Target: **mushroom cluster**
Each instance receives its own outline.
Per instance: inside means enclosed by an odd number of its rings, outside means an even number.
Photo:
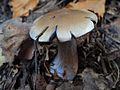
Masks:
[[[84,35],[94,29],[94,22],[97,23],[97,16],[93,13],[87,10],[73,10],[64,8],[62,9],[51,12],[48,13],[43,16],[39,17],[38,19],[34,21],[33,25],[29,33],[31,38],[34,40],[36,40],[38,35],[44,33],[40,36],[38,40],[40,42],[48,42],[52,40],[54,36],[55,37],[56,37],[58,41],[57,40],[58,52],[51,65],[50,68],[51,73],[53,73],[57,72],[58,76],[59,76],[64,79],[71,80],[74,78],[77,72],[78,68],[78,59],[77,50],[77,46],[75,38],[77,38]],[[43,33],[43,30],[45,30],[45,29],[47,30]],[[46,27],[47,27],[49,28],[46,29]]]

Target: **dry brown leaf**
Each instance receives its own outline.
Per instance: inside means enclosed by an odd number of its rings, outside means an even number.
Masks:
[[[29,11],[34,9],[38,3],[40,1],[38,0],[12,0],[11,2],[13,14],[13,17],[21,16],[25,16],[29,15]]]
[[[3,52],[2,52],[5,57],[6,62],[11,62],[14,60],[14,56],[17,54],[18,49],[22,42],[24,40],[28,37],[28,33],[30,28],[30,25],[26,23],[21,22],[20,18],[14,18],[16,19],[11,19],[7,21],[0,25],[0,31],[2,31],[0,42],[0,47],[2,48]]]
[[[76,3],[70,3],[65,7],[72,9],[86,9],[94,11],[96,14],[97,12],[99,16],[103,17],[103,15],[105,11],[105,0],[83,0],[85,1],[80,1]]]

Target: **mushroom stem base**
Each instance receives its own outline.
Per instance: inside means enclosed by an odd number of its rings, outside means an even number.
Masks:
[[[74,78],[77,72],[78,68],[78,59],[77,48],[76,41],[74,38],[70,41],[64,42],[59,42],[58,45],[58,53],[53,62],[54,66],[53,65],[54,69],[55,71],[56,69],[57,74],[64,79],[71,80]]]

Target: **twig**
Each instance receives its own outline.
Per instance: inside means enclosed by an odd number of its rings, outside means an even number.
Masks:
[[[44,66],[48,74],[49,72],[50,74],[50,72],[47,67],[45,63],[44,62]]]
[[[108,75],[106,74],[108,74],[106,67],[104,60],[101,55],[100,53],[101,58],[101,62],[104,74]]]
[[[113,86],[113,88],[115,88],[119,80],[120,76],[120,71],[118,66],[116,62],[114,60],[112,61],[115,66],[116,66],[117,70],[117,77],[115,82]]]
[[[38,38],[34,41],[35,49],[35,54],[34,52],[35,56],[34,54],[35,58],[34,57],[35,61],[35,76],[33,82],[33,86],[34,90],[36,90],[36,74],[38,73],[38,69],[37,58],[37,51],[39,51],[38,48],[38,43],[39,39],[48,28],[48,26],[36,37]]]

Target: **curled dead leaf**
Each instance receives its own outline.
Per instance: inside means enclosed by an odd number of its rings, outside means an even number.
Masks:
[[[30,26],[26,23],[22,23],[20,19],[18,18],[14,18],[16,19],[12,19],[7,21],[0,25],[0,31],[3,33],[1,34],[2,38],[0,40],[0,47],[2,48],[3,52],[2,52],[5,57],[6,62],[12,62],[14,59],[14,55],[17,54],[18,47],[21,45],[22,41],[26,39],[28,36],[28,34]]]
[[[66,8],[75,9],[86,9],[96,12],[94,13],[98,13],[99,16],[103,17],[103,15],[105,11],[105,0],[83,0],[85,1],[80,1],[76,3],[69,3],[66,7]]]
[[[29,15],[29,11],[34,9],[38,3],[40,1],[38,0],[12,0],[11,2],[13,14],[13,17],[21,16],[25,16]]]

